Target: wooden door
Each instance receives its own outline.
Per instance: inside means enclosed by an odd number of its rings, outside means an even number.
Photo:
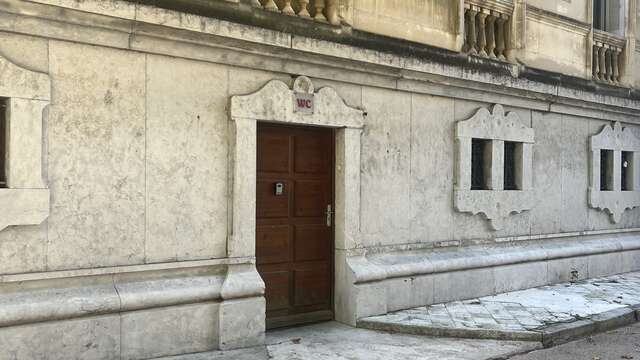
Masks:
[[[258,123],[257,174],[256,249],[257,267],[266,285],[267,327],[271,328],[315,321],[333,319],[333,219],[331,211],[333,204],[334,147],[333,130],[322,128],[279,126]]]

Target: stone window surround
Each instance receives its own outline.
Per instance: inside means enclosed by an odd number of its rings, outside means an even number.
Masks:
[[[491,112],[482,107],[469,119],[458,122],[456,126],[456,181],[454,189],[454,206],[457,211],[474,214],[484,214],[493,230],[500,230],[505,219],[511,214],[530,210],[533,206],[532,173],[532,159],[534,139],[534,129],[525,126],[521,123],[517,114],[512,112],[506,113],[501,105],[495,104]],[[487,184],[490,190],[471,190],[471,146],[473,138],[491,140],[491,167],[489,174],[490,183]],[[519,176],[517,181],[520,186],[520,190],[504,190],[504,141],[521,143],[519,154],[519,165],[516,171]]]
[[[623,128],[620,122],[616,122],[612,125],[605,125],[599,133],[590,137],[589,147],[590,153],[590,183],[588,194],[589,206],[598,210],[604,211],[609,214],[613,223],[619,223],[625,211],[640,206],[640,139],[632,133],[630,129]],[[601,191],[601,150],[613,150],[613,190]],[[623,151],[634,152],[633,163],[631,168],[634,173],[632,176],[633,180],[631,191],[621,191],[621,157]]]
[[[232,176],[231,232],[228,237],[227,252],[229,258],[255,258],[256,196],[256,166],[257,122],[266,122],[295,125],[328,127],[336,129],[335,138],[335,252],[354,248],[360,226],[360,144],[363,124],[366,113],[362,110],[348,106],[335,90],[329,87],[324,87],[316,91],[310,79],[303,75],[295,79],[292,89],[281,80],[272,80],[254,93],[242,96],[232,96],[230,102],[230,116],[231,120],[230,135],[231,142],[230,149]],[[314,114],[295,113],[293,108],[295,92],[314,96]],[[245,271],[246,281],[244,286],[255,287],[255,278],[260,279],[254,265],[252,265],[251,275]],[[336,314],[340,313],[339,302],[336,300]],[[336,282],[340,282],[340,277],[336,275]],[[338,289],[341,284],[334,284]],[[235,282],[241,287],[240,281]],[[335,266],[340,266],[337,260]]]
[[[0,55],[0,97],[7,99],[7,124],[8,139],[6,143],[6,164],[7,188],[0,188],[0,232],[9,226],[24,225],[36,225],[41,223],[49,216],[49,191],[43,179],[43,124],[45,119],[46,109],[50,102],[50,79],[48,75],[23,68]]]

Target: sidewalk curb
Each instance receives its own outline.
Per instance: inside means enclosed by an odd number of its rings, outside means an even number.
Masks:
[[[542,343],[545,348],[551,347],[584,337],[593,334],[603,332],[631,324],[637,321],[639,311],[627,306],[627,308],[616,309],[592,316],[590,319],[581,320],[567,323],[552,325],[546,328],[538,330],[542,335]]]
[[[413,325],[406,324],[388,323],[370,320],[360,320],[356,323],[358,328],[362,328],[393,333],[400,333],[414,335],[419,335],[441,337],[468,338],[473,339],[486,339],[542,342],[543,338],[543,334],[536,331],[508,331],[489,329],[458,329],[454,328]]]

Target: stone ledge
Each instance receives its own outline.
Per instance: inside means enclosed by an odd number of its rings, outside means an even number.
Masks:
[[[225,300],[264,295],[264,285],[259,281],[254,281],[253,272],[257,275],[252,264],[223,265],[195,268],[140,272],[73,278],[40,280],[0,284],[0,327],[11,326],[125,312],[205,302],[221,302]],[[227,291],[223,297],[224,287],[234,284],[243,291]]]
[[[640,249],[640,234],[626,234],[618,236],[600,236],[579,242],[565,241],[547,241],[513,246],[503,245],[498,245],[488,248],[484,246],[472,246],[459,249],[409,251],[350,258],[347,260],[354,274],[356,284],[379,281],[387,279],[415,276],[508,265],[609,253],[636,250]]]

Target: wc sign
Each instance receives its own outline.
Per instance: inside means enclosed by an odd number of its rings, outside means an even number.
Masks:
[[[302,93],[294,93],[293,97],[294,107],[294,112],[304,114],[314,114],[314,94]]]

